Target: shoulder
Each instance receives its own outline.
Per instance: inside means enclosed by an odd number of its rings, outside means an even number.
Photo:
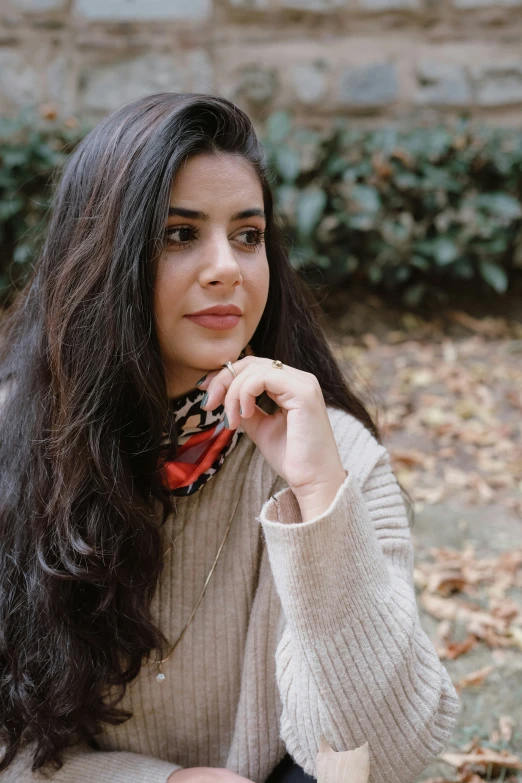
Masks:
[[[330,406],[326,406],[327,411],[332,429],[342,462],[344,467],[355,474],[361,486],[365,483],[376,464],[381,460],[387,460],[389,456],[386,447],[379,443],[375,437],[366,426],[355,417],[343,410]]]

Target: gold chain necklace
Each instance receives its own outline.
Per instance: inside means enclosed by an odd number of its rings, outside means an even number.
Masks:
[[[238,504],[242,494],[242,487],[237,499],[225,533],[210,571],[206,578],[203,588],[195,607],[190,616],[188,621],[183,629],[181,634],[176,641],[170,648],[168,654],[158,662],[158,672],[156,676],[156,681],[163,682],[166,678],[162,665],[173,653],[175,649],[182,639],[194,616],[202,600],[212,575],[214,571],[229,532],[235,513]],[[173,540],[171,537],[171,544],[165,552],[163,558],[173,549],[177,540],[194,516],[200,503],[201,494],[199,494],[196,507],[186,523]]]

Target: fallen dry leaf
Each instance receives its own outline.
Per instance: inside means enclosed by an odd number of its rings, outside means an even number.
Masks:
[[[515,722],[511,716],[499,716],[499,727],[500,735],[501,739],[505,742],[509,742],[511,740],[514,726]]]
[[[490,665],[470,673],[459,680],[455,685],[456,689],[459,690],[466,687],[479,686],[483,684],[485,680],[494,669],[495,667]]]
[[[522,771],[522,761],[516,756],[505,751],[495,751],[491,749],[478,747],[473,753],[445,753],[441,754],[440,758],[447,763],[459,769],[472,765],[480,765],[488,768],[493,775],[498,775],[503,768]]]
[[[453,660],[472,649],[477,644],[477,640],[476,636],[469,634],[465,640],[461,642],[449,642],[436,648],[438,656],[442,659],[446,659]]]

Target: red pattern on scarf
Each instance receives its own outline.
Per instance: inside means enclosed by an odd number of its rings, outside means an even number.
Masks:
[[[176,460],[165,462],[161,470],[162,481],[167,489],[171,490],[192,484],[202,473],[209,469],[234,436],[234,430],[225,428],[223,422],[218,422],[213,428],[192,435],[180,449]],[[197,457],[191,459],[190,451],[196,452]],[[207,443],[206,447],[201,453],[201,445]]]

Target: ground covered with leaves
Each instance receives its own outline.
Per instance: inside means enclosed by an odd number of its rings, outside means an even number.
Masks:
[[[457,301],[435,314],[408,313],[371,293],[358,292],[333,294],[320,304],[328,315],[325,325],[338,359],[380,427],[383,441],[390,453],[395,474],[412,500],[412,532],[416,554],[414,575],[422,623],[449,672],[461,698],[461,715],[454,736],[439,759],[418,780],[434,783],[522,782],[522,296],[461,309]]]

